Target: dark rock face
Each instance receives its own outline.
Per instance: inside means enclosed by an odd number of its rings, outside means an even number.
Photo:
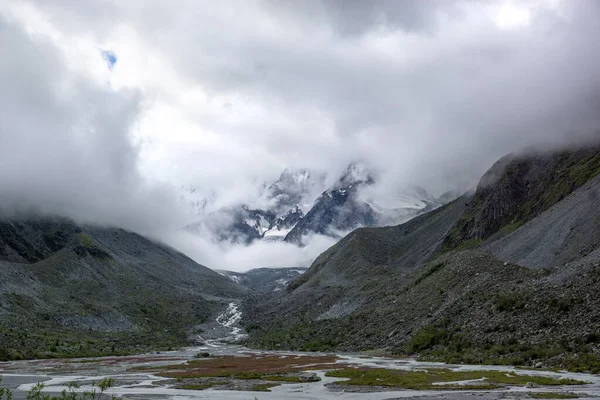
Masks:
[[[70,225],[65,225],[65,221],[58,218],[52,218],[50,219],[38,220],[27,222],[16,220],[0,220],[0,260],[7,261],[32,263],[43,260],[60,249],[64,248],[71,238],[81,230],[78,227]]]
[[[328,191],[321,195],[312,208],[306,215],[288,234],[285,238],[285,241],[301,245],[303,236],[314,233],[337,237],[342,233],[347,232],[358,227],[365,226],[373,226],[377,224],[377,214],[369,204],[358,199],[358,185]]]
[[[521,224],[535,217],[564,198],[600,171],[600,147],[574,151],[567,151],[550,155],[546,154],[539,154],[531,156],[507,156],[496,163],[482,178],[473,199],[460,222],[453,233],[446,241],[446,247],[452,248],[467,240],[484,240],[510,224]]]
[[[600,242],[600,176],[593,179],[553,206],[512,233],[498,238],[493,236],[482,246],[501,260],[531,268],[545,268],[554,267],[563,269],[572,262],[594,252]]]
[[[286,213],[277,219],[274,224],[274,227],[281,230],[293,228],[296,225],[303,219],[304,215],[303,211],[299,207],[297,204]]]
[[[249,244],[255,240],[262,238],[264,234],[271,226],[277,217],[274,212],[256,209],[251,209],[245,206],[239,207],[222,209],[216,212],[208,214],[206,218],[200,221],[190,224],[184,228],[188,231],[202,235],[212,235],[218,242],[225,242],[245,244]]]
[[[301,222],[304,217],[304,213],[303,212],[298,205],[296,205],[281,216],[273,223],[268,231],[264,233],[263,240],[274,242],[275,241],[283,241],[288,233],[299,223]]]
[[[275,205],[274,209],[279,213],[287,210],[302,202],[308,193],[318,185],[322,183],[323,176],[316,176],[308,170],[302,169],[297,170],[285,169],[280,176],[278,180],[269,186],[268,191],[269,198],[274,201]]]
[[[503,159],[485,174],[475,196],[461,199],[395,227],[357,229],[319,256],[307,272],[288,285],[287,292],[272,293],[246,302],[244,322],[251,335],[250,346],[326,351],[380,349],[402,353],[422,353],[452,361],[478,362],[486,360],[535,365],[540,358],[546,358],[556,365],[565,365],[569,357],[579,357],[583,352],[593,360],[600,355],[599,339],[595,333],[600,330],[600,293],[596,290],[600,277],[600,159],[597,148]],[[470,239],[486,239],[479,245],[461,246]],[[516,221],[510,230],[501,228]]]

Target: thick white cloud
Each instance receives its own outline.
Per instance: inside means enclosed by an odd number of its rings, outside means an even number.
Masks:
[[[1,192],[55,209],[78,207],[81,215],[150,232],[178,225],[182,219],[164,185],[191,184],[207,192],[217,189],[222,203],[232,204],[256,198],[258,183],[274,179],[284,167],[306,167],[328,172],[340,172],[350,161],[362,159],[379,170],[383,189],[416,183],[438,193],[460,182],[473,181],[502,154],[527,147],[558,145],[597,135],[600,85],[600,8],[596,2],[583,0],[481,1],[310,0],[306,1],[203,1],[115,0],[93,1],[59,0],[0,1],[1,56],[0,71],[0,156],[4,165],[0,174]],[[110,50],[119,58],[110,70],[100,52]],[[242,249],[228,249],[228,255]]]
[[[201,260],[206,265],[214,269],[221,269],[239,271],[245,271],[253,268],[268,267],[308,267],[320,253],[335,244],[336,240],[329,237],[318,235],[305,239],[310,242],[310,246],[301,247],[285,242],[272,242],[256,241],[247,246],[224,243],[215,243],[184,231],[180,231],[163,237],[167,242],[176,244],[177,248],[194,259]]]

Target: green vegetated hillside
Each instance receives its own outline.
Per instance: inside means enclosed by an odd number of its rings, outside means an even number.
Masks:
[[[118,229],[78,225],[65,219],[41,217],[0,220],[0,359],[108,354],[163,348],[187,343],[195,325],[213,317],[228,301],[244,297],[247,290],[169,247],[152,241],[133,233]]]
[[[373,350],[403,354],[419,354],[424,357],[457,362],[484,362],[536,365],[540,360],[549,365],[561,365],[576,369],[600,371],[600,290],[600,171],[600,149],[596,147],[555,153],[507,157],[495,164],[483,177],[474,195],[463,197],[441,208],[395,227],[357,229],[319,256],[308,271],[290,285],[285,293],[275,293],[245,302],[245,325],[251,336],[250,345],[264,348],[318,350]]]

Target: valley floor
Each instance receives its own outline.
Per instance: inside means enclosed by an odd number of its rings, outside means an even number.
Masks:
[[[469,399],[475,397],[482,399],[521,398],[588,398],[600,396],[600,376],[574,373],[516,369],[504,366],[456,365],[420,362],[407,358],[374,357],[362,355],[259,351],[226,342],[239,337],[242,333],[237,325],[240,315],[233,303],[203,334],[203,345],[183,350],[134,356],[75,359],[15,361],[0,363],[0,374],[3,378],[3,386],[12,388],[15,392],[15,399],[25,399],[27,391],[40,381],[45,383],[45,392],[57,393],[62,391],[67,383],[75,381],[81,384],[81,391],[88,389],[91,382],[110,377],[116,381],[108,393],[123,399],[245,399],[368,399],[377,400],[413,397],[436,399]],[[395,377],[399,372],[419,378],[447,374],[461,378],[430,383],[419,390],[388,386],[385,376]],[[339,370],[341,374],[358,375],[358,379],[378,372],[383,378],[374,378],[375,384],[348,385],[348,378],[330,376],[332,370]],[[315,374],[321,380],[313,382],[302,382],[292,379],[301,375],[304,370]],[[207,380],[213,383],[212,387],[198,384]],[[214,368],[224,370],[226,374],[214,374]],[[487,385],[502,383],[490,390]],[[218,334],[225,339],[217,339]]]

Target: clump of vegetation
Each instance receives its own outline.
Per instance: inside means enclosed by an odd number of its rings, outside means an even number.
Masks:
[[[94,243],[90,236],[84,233],[80,233],[79,236],[80,241],[83,246],[87,248],[95,248]]]
[[[477,247],[483,242],[482,239],[477,238],[473,238],[462,242],[457,248],[458,251],[472,249]]]
[[[572,399],[580,397],[578,395],[574,393],[554,392],[537,392],[535,393],[530,393],[529,396],[536,399]]]
[[[396,387],[415,390],[424,390],[457,388],[484,389],[498,388],[508,385],[519,385],[523,386],[530,382],[540,385],[552,386],[565,385],[580,385],[586,382],[569,379],[560,379],[544,376],[521,375],[513,372],[499,371],[454,371],[446,369],[433,369],[406,371],[379,369],[345,369],[327,372],[326,376],[350,379],[346,381],[337,383],[343,385]],[[454,385],[443,385],[444,382],[451,382],[470,381],[482,379],[482,384]]]
[[[441,269],[446,265],[444,262],[439,262],[429,266],[425,271],[418,276],[417,277],[414,282],[414,286],[416,286],[423,281],[423,280],[432,275]]]
[[[441,329],[433,327],[426,327],[420,331],[409,340],[406,346],[406,351],[410,354],[414,354],[431,348],[439,344],[443,344],[447,341],[448,337],[448,333],[445,329]]]
[[[505,295],[499,297],[495,305],[495,309],[500,312],[509,312],[519,310],[524,308],[526,303],[517,296],[515,295]]]
[[[412,337],[405,345],[404,351],[409,354],[415,354],[438,347],[443,347],[444,351],[462,353],[466,348],[470,348],[472,345],[458,329],[450,329],[445,326],[447,321],[440,321],[440,326],[429,326],[425,327]]]
[[[261,328],[255,325],[250,326],[246,328],[248,332],[252,332],[248,346],[258,348],[280,350],[283,345],[286,349],[297,351],[329,352],[336,350],[338,346],[346,340],[347,329],[357,325],[351,323],[350,319],[345,319],[346,325],[333,326],[327,321],[307,321],[282,327],[275,327],[271,326]]]
[[[569,299],[563,298],[552,298],[548,303],[548,305],[552,307],[557,309],[559,311],[564,313],[569,312],[572,307],[574,302]]]
[[[203,390],[219,385],[219,383],[213,382],[206,382],[208,383],[194,384],[187,384],[180,386],[180,388],[188,390]]]
[[[114,382],[113,378],[105,378],[99,382],[93,381],[91,390],[80,393],[76,392],[80,387],[77,382],[70,382],[67,389],[63,390],[61,394],[57,396],[52,396],[48,394],[42,393],[45,387],[44,383],[37,383],[27,394],[27,400],[98,400],[102,399],[106,391],[113,386]],[[6,400],[10,400],[13,398],[11,390],[0,388],[0,400],[2,400],[4,395]],[[110,399],[115,400],[114,395]],[[2,380],[0,375],[0,384]]]
[[[509,234],[515,231],[520,227],[522,226],[522,222],[515,222],[504,226],[501,230],[502,233]]]
[[[12,393],[9,389],[0,387],[0,400],[12,400],[13,396],[12,397]],[[2,382],[2,376],[0,376],[0,386]]]
[[[596,333],[597,332],[593,332],[588,334],[587,334],[585,338],[585,343],[589,344],[590,343],[595,343],[600,342],[600,334]]]
[[[564,361],[565,366],[569,371],[578,372],[589,372],[595,374],[600,373],[600,359],[596,354],[589,352],[582,351],[577,353],[574,355],[566,357]]]
[[[271,391],[270,388],[277,386],[279,386],[279,384],[267,383],[263,384],[257,384],[252,386],[250,390],[253,391],[269,392]]]
[[[208,352],[201,352],[194,355],[194,358],[207,358],[211,357],[211,354]]]

